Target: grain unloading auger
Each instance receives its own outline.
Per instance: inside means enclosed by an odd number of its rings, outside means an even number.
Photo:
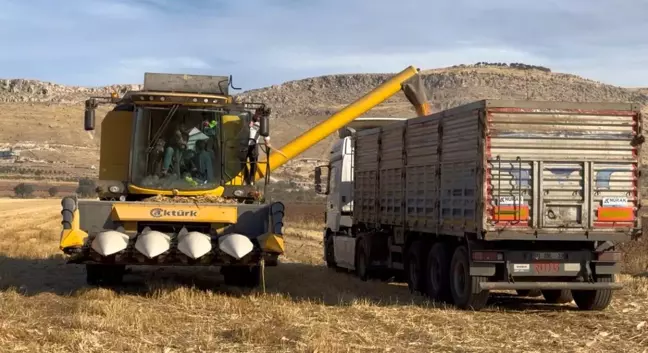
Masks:
[[[284,207],[281,202],[266,202],[255,186],[245,185],[243,175],[249,164],[245,161],[253,112],[267,112],[264,104],[238,101],[228,93],[232,77],[158,74],[146,73],[142,91],[129,91],[122,97],[91,98],[86,101],[85,130],[95,130],[95,110],[99,104],[113,104],[114,108],[108,112],[101,123],[100,165],[97,186],[98,200],[81,200],[75,197],[65,197],[62,201],[63,228],[60,241],[60,249],[69,256],[68,263],[86,264],[88,282],[92,284],[112,284],[120,282],[127,266],[150,265],[220,266],[226,283],[244,286],[257,286],[262,276],[264,266],[277,266],[277,257],[285,251],[282,233]],[[408,67],[367,94],[268,156],[258,167],[254,180],[266,178],[274,170],[401,90],[420,113],[429,112],[418,70],[413,67]],[[261,115],[259,132],[263,137],[269,134],[268,115]]]

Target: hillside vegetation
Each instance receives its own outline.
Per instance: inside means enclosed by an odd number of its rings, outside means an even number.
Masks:
[[[112,91],[123,93],[130,89],[139,89],[139,85],[117,85],[95,88],[73,87],[38,81],[14,79],[10,80],[0,80],[0,118],[4,127],[0,133],[0,149],[22,143],[34,142],[37,146],[29,148],[29,158],[69,166],[85,167],[98,164],[98,131],[93,134],[82,131],[83,100],[92,95],[107,95]],[[567,101],[634,102],[645,105],[648,100],[644,90],[618,87],[572,75],[552,72],[547,68],[521,64],[510,65],[480,63],[476,65],[459,65],[454,67],[422,71],[427,93],[436,111],[486,98],[499,99]],[[247,91],[241,94],[248,100],[264,102],[273,108],[275,120],[272,125],[273,138],[277,147],[284,144],[390,78],[394,74],[346,74],[315,77],[286,82],[280,85]],[[415,116],[414,111],[401,92],[371,111],[366,115],[381,116]],[[323,158],[336,136],[331,136],[303,154],[302,157]],[[101,117],[108,108],[104,107],[97,114],[99,127]]]

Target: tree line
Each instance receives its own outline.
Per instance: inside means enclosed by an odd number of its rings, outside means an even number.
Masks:
[[[503,67],[524,70],[539,70],[545,72],[551,72],[551,69],[543,66],[525,64],[523,63],[510,63],[488,62],[477,62],[477,63],[470,65],[463,64],[450,66],[453,68],[478,67]]]
[[[76,193],[81,197],[87,198],[96,196],[96,185],[95,181],[87,177],[79,179],[77,188],[76,189]],[[16,197],[23,198],[31,198],[36,190],[36,185],[31,184],[22,182],[16,185],[13,190]],[[50,197],[55,197],[59,192],[58,187],[52,185],[47,191]]]

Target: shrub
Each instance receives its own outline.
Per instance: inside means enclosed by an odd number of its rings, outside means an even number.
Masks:
[[[57,187],[55,186],[53,186],[48,189],[49,196],[53,197],[57,195],[59,191]]]
[[[20,183],[14,187],[14,192],[16,196],[23,198],[27,198],[32,196],[35,189],[33,185],[22,183]]]
[[[94,197],[96,194],[96,186],[95,181],[89,178],[85,177],[80,179],[79,178],[79,183],[75,193],[79,194],[82,197]]]

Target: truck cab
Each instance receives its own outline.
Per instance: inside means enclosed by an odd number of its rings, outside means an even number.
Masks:
[[[355,240],[351,231],[353,223],[354,143],[353,135],[358,131],[379,127],[397,121],[405,120],[408,118],[392,117],[363,117],[357,119],[338,131],[339,139],[332,145],[327,164],[315,168],[315,183],[316,191],[320,194],[326,195],[325,226],[323,231],[324,247],[324,258],[329,267],[337,266],[354,269]]]

